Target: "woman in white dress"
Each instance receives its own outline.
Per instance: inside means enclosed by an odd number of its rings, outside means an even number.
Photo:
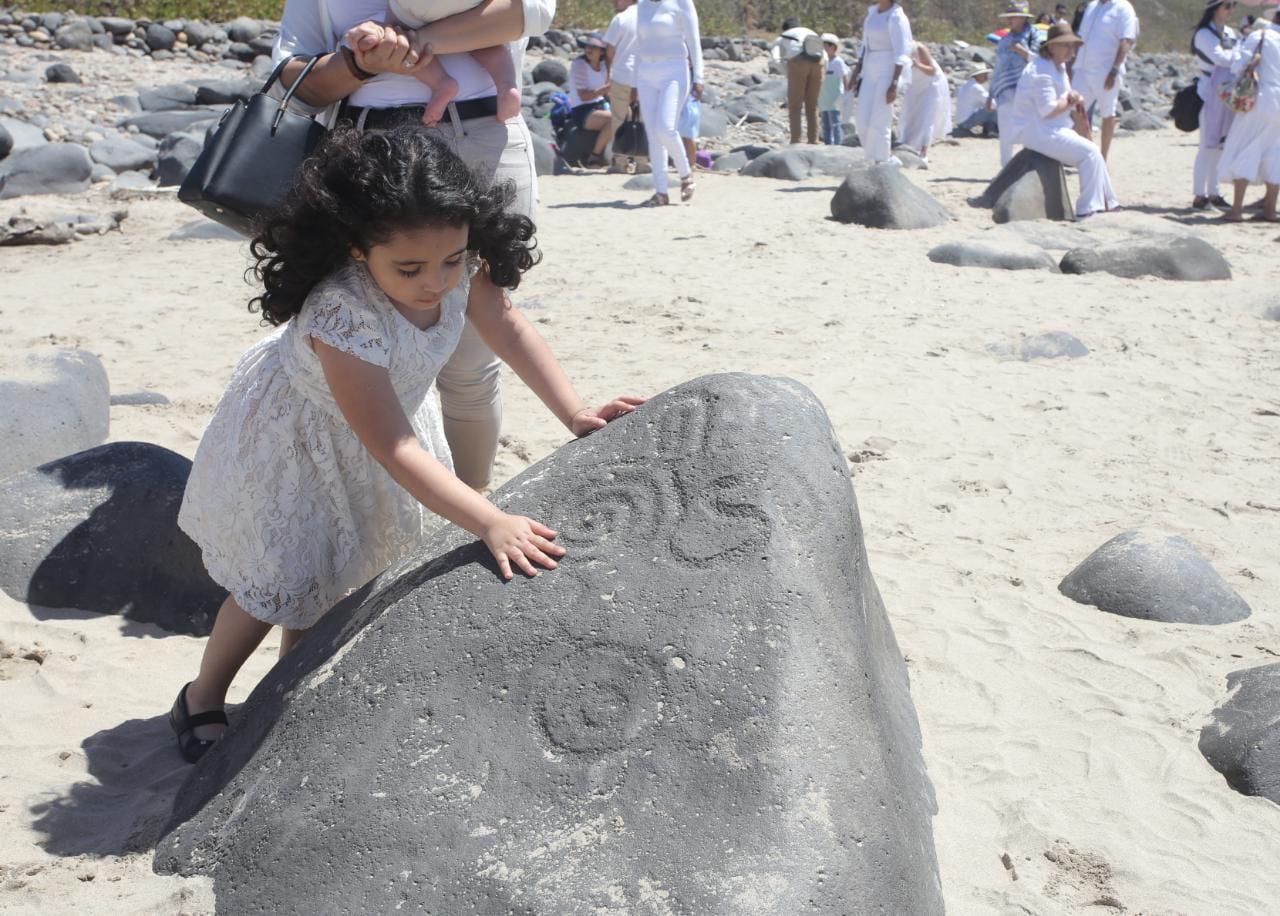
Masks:
[[[194,762],[206,752],[226,726],[225,695],[236,674],[273,625],[282,627],[281,655],[334,604],[422,544],[443,518],[481,537],[505,578],[556,566],[555,532],[531,519],[505,514],[455,475],[433,382],[456,347],[468,319],[575,435],[584,435],[643,402],[623,397],[598,410],[585,408],[542,339],[517,309],[467,302],[469,270],[480,267],[499,288],[514,288],[536,260],[531,219],[508,211],[515,190],[506,184],[487,189],[442,140],[410,125],[385,132],[334,131],[307,163],[281,209],[268,215],[251,247],[265,291],[253,302],[278,329],[244,354],[197,448],[178,522],[198,546],[210,576],[230,593],[220,609],[196,678],[180,690],[169,717],[183,757]]]
[[[1223,146],[1234,116],[1219,97],[1219,90],[1231,81],[1233,65],[1237,56],[1240,37],[1228,24],[1234,4],[1232,0],[1207,0],[1205,10],[1193,37],[1192,49],[1198,61],[1200,73],[1197,83],[1197,93],[1203,103],[1199,120],[1199,146],[1194,166],[1193,181],[1194,186],[1193,209],[1204,210],[1214,206],[1226,209],[1229,205],[1220,195],[1218,175]]]
[[[894,0],[879,0],[867,12],[862,29],[862,53],[855,67],[853,79],[857,94],[855,124],[864,155],[873,162],[898,162],[892,155],[891,144],[894,105],[898,97],[904,72],[911,64],[913,42],[909,21],[901,6]]]
[[[669,204],[667,164],[668,156],[675,165],[681,184],[681,200],[688,201],[694,194],[692,167],[678,130],[678,121],[689,97],[700,100],[703,86],[703,65],[698,17],[692,0],[639,0],[637,5],[636,56],[638,98],[647,133],[655,192],[643,205],[657,206]]]
[[[1065,21],[1051,26],[1036,58],[1025,69],[1017,85],[1013,123],[1016,133],[1016,142],[1079,170],[1080,191],[1076,205],[1076,218],[1086,218],[1096,213],[1120,207],[1099,147],[1076,131],[1075,122],[1084,123],[1083,96],[1072,89],[1066,67],[1082,43]]]
[[[910,79],[904,91],[899,121],[899,137],[902,144],[917,151],[922,159],[927,162],[929,148],[935,137],[945,137],[951,132],[951,108],[950,87],[946,75],[923,43],[916,42],[912,53]]]
[[[1236,76],[1251,67],[1258,78],[1258,95],[1253,109],[1235,116],[1225,143],[1220,168],[1220,179],[1233,182],[1233,208],[1224,218],[1232,222],[1243,222],[1244,200],[1249,184],[1265,184],[1263,211],[1257,219],[1277,223],[1277,197],[1280,190],[1280,27],[1273,23],[1254,29],[1242,44],[1235,65]]]

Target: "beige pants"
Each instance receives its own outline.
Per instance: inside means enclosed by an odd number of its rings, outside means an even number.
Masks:
[[[616,138],[620,125],[630,116],[631,95],[634,90],[632,86],[614,82],[611,86],[609,101],[613,124],[613,134]],[[624,164],[626,158],[615,153],[613,157],[615,165]],[[637,162],[648,161],[646,156],[634,156]]]
[[[475,489],[489,485],[497,449],[502,416],[500,362],[468,321],[456,350],[437,377],[446,436],[452,453],[457,476]],[[517,189],[512,209],[531,217],[535,215],[537,188],[530,136],[522,117],[501,124],[490,116],[459,122],[451,105],[450,115],[431,130],[447,142],[471,169],[487,181],[511,181]],[[472,295],[494,294],[486,280],[479,277],[473,282]]]
[[[787,100],[791,143],[800,143],[801,113],[803,108],[807,131],[807,143],[816,144],[818,140],[818,127],[817,104],[823,76],[823,62],[819,60],[809,60],[798,54],[787,61]]]

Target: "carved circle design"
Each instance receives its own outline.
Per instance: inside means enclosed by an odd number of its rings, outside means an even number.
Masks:
[[[587,479],[580,496],[576,497],[577,517],[566,521],[560,536],[574,558],[592,558],[608,552],[618,556],[622,551],[621,545],[655,541],[669,522],[672,498],[672,486],[668,477],[658,470],[641,467],[623,467],[602,477]]]
[[[539,727],[555,748],[573,753],[600,755],[625,749],[655,723],[665,689],[662,672],[641,650],[612,643],[598,643],[575,648],[539,668],[536,707]]]

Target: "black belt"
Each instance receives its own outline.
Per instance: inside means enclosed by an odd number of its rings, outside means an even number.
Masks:
[[[363,126],[367,129],[384,129],[404,123],[420,123],[425,109],[424,105],[410,105],[385,108],[370,108],[343,105],[341,115],[359,125],[361,116],[364,115]],[[496,95],[451,103],[450,107],[455,109],[459,120],[464,121],[481,118],[494,118],[497,114],[497,104]],[[441,123],[447,123],[450,119],[446,116]]]

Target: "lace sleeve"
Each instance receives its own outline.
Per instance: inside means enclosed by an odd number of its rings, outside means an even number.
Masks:
[[[363,301],[351,290],[339,287],[330,287],[308,299],[301,316],[302,330],[310,337],[374,365],[386,368],[390,362],[390,346],[380,317],[373,306]]]

